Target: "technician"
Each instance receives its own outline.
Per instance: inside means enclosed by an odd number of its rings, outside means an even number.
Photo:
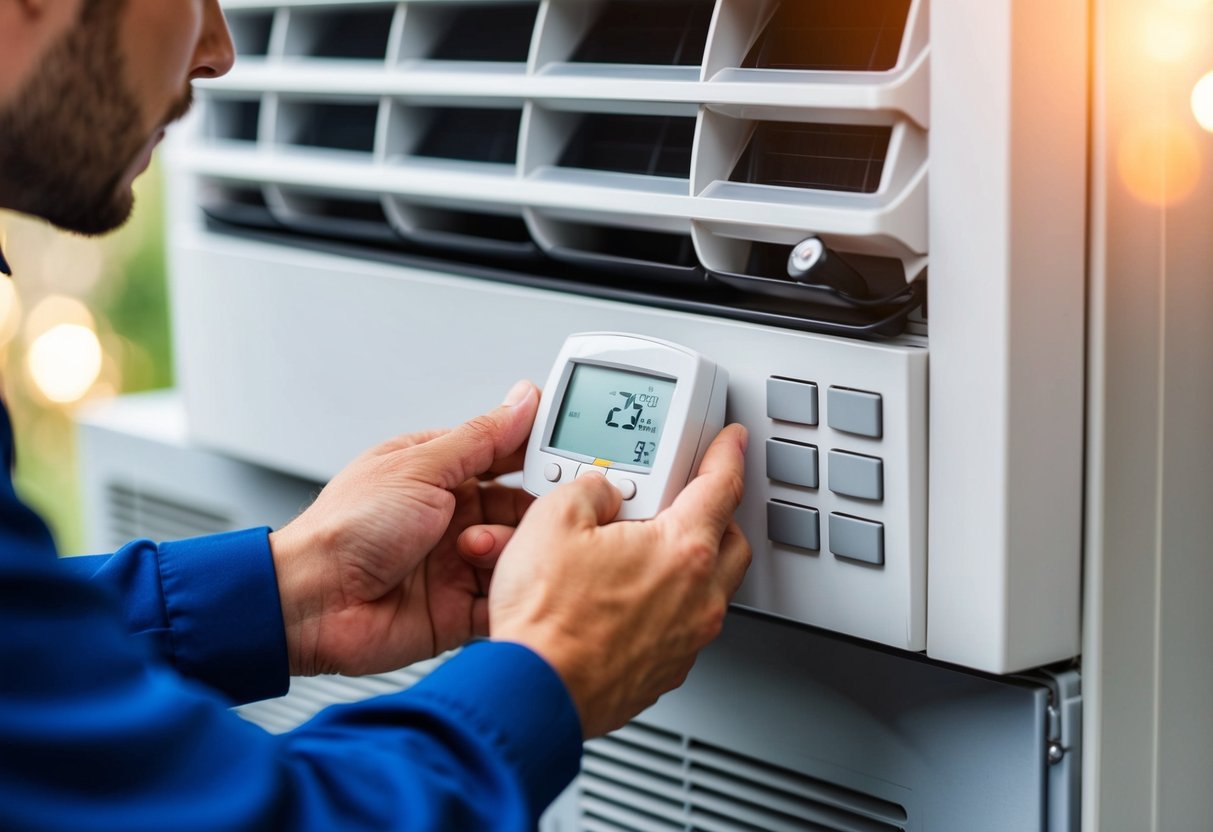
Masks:
[[[58,560],[47,528],[16,496],[8,474],[13,462],[8,416],[0,407],[0,828],[89,830],[370,829],[533,829],[540,813],[577,772],[582,741],[621,725],[685,678],[698,651],[715,636],[749,561],[749,547],[731,519],[741,496],[745,433],[735,425],[720,433],[687,491],[653,521],[609,524],[622,498],[601,476],[579,478],[533,504],[519,492],[481,481],[517,466],[538,405],[535,386],[520,382],[500,407],[450,431],[399,437],[367,452],[333,480],[306,512],[278,532],[257,529],[175,543],[134,542],[111,556]],[[84,234],[100,234],[122,225],[132,209],[131,186],[169,123],[189,108],[189,80],[223,75],[234,63],[232,45],[217,0],[0,0],[0,205]],[[274,737],[234,716],[228,706],[285,693],[289,674],[365,673],[392,669],[462,644],[487,634],[407,692],[331,709],[291,733]]]

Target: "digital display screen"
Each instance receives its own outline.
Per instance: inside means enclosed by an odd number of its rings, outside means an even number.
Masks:
[[[575,362],[554,424],[550,447],[583,456],[651,470],[677,382],[664,377]]]

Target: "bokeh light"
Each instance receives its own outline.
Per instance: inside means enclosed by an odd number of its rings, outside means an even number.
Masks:
[[[1135,198],[1147,204],[1162,206],[1180,202],[1192,193],[1200,179],[1201,165],[1199,149],[1190,128],[1174,122],[1143,123],[1131,127],[1122,135],[1116,152],[1117,168],[1122,182]]]
[[[57,404],[69,404],[80,400],[86,395],[100,374],[103,356],[99,340],[92,329],[76,324],[63,323],[54,326],[36,338],[27,352],[27,369],[38,391],[48,400]]]
[[[22,308],[20,298],[12,281],[6,278],[0,277],[0,349],[2,349],[13,339],[20,327]]]
[[[96,326],[92,312],[83,302],[76,298],[58,294],[53,294],[45,297],[34,306],[27,317],[24,330],[26,343],[31,344],[47,331],[60,324],[69,324],[95,330]]]
[[[1160,8],[1153,8],[1144,20],[1141,35],[1144,50],[1147,56],[1160,63],[1179,63],[1190,57],[1204,38],[1204,32],[1199,28],[1194,26],[1188,15],[1170,13]]]
[[[1191,108],[1197,121],[1203,129],[1213,132],[1213,69],[1198,80],[1193,89],[1191,96]]]

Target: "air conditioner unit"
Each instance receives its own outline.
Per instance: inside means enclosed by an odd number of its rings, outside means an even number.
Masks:
[[[1213,809],[1208,783],[1213,685],[1203,638],[1212,630],[1213,448],[1206,425],[1213,406],[1209,217],[1213,150],[1193,122],[1188,93],[1206,67],[1198,35],[1212,26],[1207,3],[1137,0],[419,0],[230,0],[225,4],[241,56],[231,75],[200,84],[200,106],[169,147],[171,269],[176,352],[192,440],[229,456],[321,481],[367,446],[397,432],[457,423],[493,405],[516,378],[542,379],[565,335],[581,330],[630,330],[684,343],[729,368],[729,416],[751,429],[746,499],[738,516],[756,552],[738,603],[748,611],[981,672],[1012,674],[1082,655],[1088,736],[1084,824],[1124,818],[1128,828],[1198,828]],[[789,252],[814,237],[835,267],[788,271]]]
[[[1083,3],[976,5],[946,0],[868,0],[852,3],[734,0],[415,0],[403,3],[228,3],[240,60],[229,77],[206,83],[200,113],[172,148],[172,260],[178,352],[192,435],[205,445],[306,477],[325,479],[362,448],[398,431],[456,423],[485,408],[515,377],[541,378],[565,335],[578,330],[630,330],[684,343],[729,366],[729,416],[752,430],[748,493],[739,517],[758,554],[737,602],[749,608],[984,670],[1014,672],[1079,653],[1087,40]],[[790,249],[811,235],[823,241],[837,270],[798,282],[786,270]],[[1047,73],[1016,50],[1007,21],[1054,55]],[[1048,127],[1049,141],[1025,148],[1015,131]]]
[[[1081,701],[1077,675],[1072,669],[1007,679],[951,669],[906,654],[874,650],[859,643],[753,614],[732,614],[722,637],[705,652],[685,685],[619,731],[588,744],[581,775],[540,821],[543,832],[658,829],[862,830],[967,829],[1060,832],[1077,828]],[[282,524],[313,496],[315,485],[196,447],[184,438],[184,409],[172,393],[126,397],[84,414],[79,431],[89,550],[102,551],[134,538],[173,539],[255,523]],[[401,690],[431,671],[438,660],[363,679],[333,676],[293,679],[288,696],[239,707],[240,715],[275,733],[293,728],[325,706]]]

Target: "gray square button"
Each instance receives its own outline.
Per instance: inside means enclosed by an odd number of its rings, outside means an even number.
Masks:
[[[883,500],[883,462],[880,458],[835,450],[830,450],[828,456],[828,486],[830,491],[841,495],[870,500]]]
[[[767,381],[767,414],[769,418],[809,425],[818,425],[818,389],[816,383],[778,377],[769,377]]]
[[[820,549],[819,512],[813,508],[777,500],[772,500],[767,503],[768,538],[774,542],[815,551]]]
[[[829,515],[829,550],[838,557],[860,561],[880,566],[884,565],[883,536],[883,524],[845,515],[833,513]]]
[[[766,441],[766,465],[768,478],[789,484],[815,488],[819,487],[818,460],[818,450],[815,446],[783,439],[773,438]]]
[[[877,438],[882,437],[882,399],[879,394],[846,388],[830,387],[828,391],[827,418],[829,426],[836,430],[859,435]]]

